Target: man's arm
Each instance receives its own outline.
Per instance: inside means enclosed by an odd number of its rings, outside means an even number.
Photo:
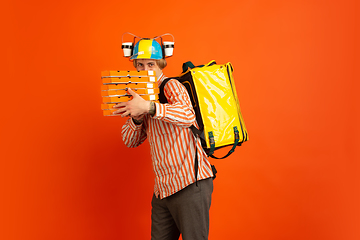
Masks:
[[[156,106],[154,102],[150,102],[150,107],[149,114],[153,117],[155,115],[156,111]]]
[[[131,118],[130,117],[122,127],[122,139],[124,143],[127,147],[133,148],[138,146],[142,144],[146,139],[147,137],[145,128],[143,124],[143,119],[139,124],[135,124],[134,119]]]
[[[127,147],[136,147],[143,143],[147,137],[146,134],[145,127],[143,126],[143,122],[145,114],[148,114],[150,110],[151,104],[150,102],[145,100],[136,93],[129,88],[128,91],[133,97],[133,99],[127,102],[120,103],[114,106],[114,109],[119,109],[112,114],[116,115],[120,115],[123,117],[131,117],[127,121],[122,128],[122,137],[124,142]]]
[[[154,103],[155,107],[155,113],[152,117],[156,119],[159,119],[169,123],[184,127],[189,127],[196,124],[196,118],[195,113],[192,106],[190,98],[186,89],[179,81],[173,79],[168,81],[164,87],[164,92],[165,96],[168,100],[167,104]]]
[[[138,121],[140,121],[143,119],[144,115],[149,113],[150,109],[151,102],[144,99],[139,95],[136,92],[132,91],[129,87],[128,92],[128,93],[132,95],[133,99],[127,102],[118,103],[118,104],[113,107],[118,110],[113,113],[115,115],[120,115],[123,117],[131,117]]]
[[[173,80],[168,81],[164,88],[164,93],[168,100],[168,103],[164,104],[156,103],[150,101],[146,101],[136,93],[130,89],[127,90],[134,98],[130,101],[126,102],[117,104],[114,108],[120,109],[114,112],[115,115],[120,115],[123,117],[127,117],[131,116],[135,122],[132,123],[142,124],[143,119],[144,115],[151,113],[150,115],[154,118],[183,127],[190,127],[191,125],[195,125],[196,119],[187,90],[179,81],[173,79]]]

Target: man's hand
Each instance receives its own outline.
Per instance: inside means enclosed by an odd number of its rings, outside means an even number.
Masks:
[[[141,121],[143,118],[144,114],[148,114],[150,107],[150,101],[146,101],[135,92],[128,88],[128,93],[132,95],[132,100],[125,102],[119,103],[112,108],[120,109],[112,113],[115,115],[121,115],[121,117],[131,117],[135,119],[136,120]]]

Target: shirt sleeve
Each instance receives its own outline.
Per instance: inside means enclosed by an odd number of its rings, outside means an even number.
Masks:
[[[157,119],[183,127],[190,127],[191,125],[195,125],[196,120],[195,113],[192,106],[190,98],[186,89],[180,82],[174,79],[170,79],[164,87],[164,94],[168,101],[168,103],[163,104],[155,103],[156,107],[156,112],[153,118]]]
[[[145,127],[144,125],[145,117],[143,123],[136,125],[130,117],[122,127],[122,139],[125,145],[130,148],[134,148],[140,145],[145,141],[147,137]]]

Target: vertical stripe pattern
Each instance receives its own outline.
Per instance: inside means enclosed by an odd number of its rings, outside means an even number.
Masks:
[[[210,163],[202,147],[199,139],[195,138],[189,127],[194,124],[197,127],[195,114],[188,94],[186,88],[179,82],[175,79],[168,81],[164,88],[164,93],[169,102],[165,104],[156,103],[156,113],[153,117],[145,115],[143,123],[139,125],[135,125],[131,118],[122,126],[122,137],[125,145],[132,148],[140,145],[147,138],[150,144],[152,164],[155,175],[155,181],[154,192],[157,197],[164,198],[169,196],[181,190],[195,181],[194,163],[195,157],[195,151],[197,151],[199,164],[198,173],[198,180],[205,179],[213,176]],[[158,81],[159,86],[164,78],[163,74]]]

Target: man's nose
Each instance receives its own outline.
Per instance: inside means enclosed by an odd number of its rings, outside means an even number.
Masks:
[[[149,70],[149,66],[147,65],[145,65],[144,68],[145,71],[148,71]]]

